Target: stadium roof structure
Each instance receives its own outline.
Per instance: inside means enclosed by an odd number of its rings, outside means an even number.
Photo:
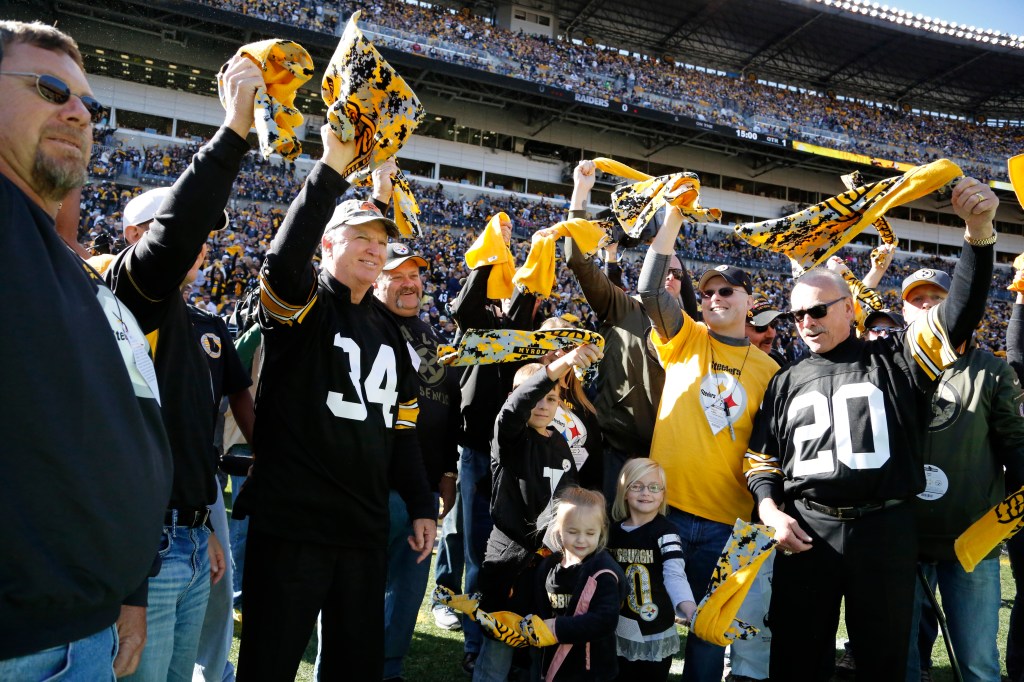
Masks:
[[[896,23],[895,11],[861,0],[681,0],[623,5],[620,0],[559,0],[551,4],[564,33],[573,38],[635,50],[654,57],[673,59],[776,82],[896,105],[909,104],[912,108],[999,120],[1024,121],[1024,52],[1015,36],[998,40],[981,30],[961,32],[962,38],[937,20]]]

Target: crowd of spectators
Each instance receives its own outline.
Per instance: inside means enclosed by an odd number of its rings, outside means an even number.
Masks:
[[[329,33],[333,33],[337,30],[338,16],[335,12],[327,11],[330,6],[338,3],[327,3],[320,0],[197,0],[205,4],[226,9],[257,18],[315,31]]]
[[[413,248],[433,262],[425,287],[421,314],[447,339],[455,332],[444,306],[455,296],[468,273],[463,256],[481,226],[493,215],[502,210],[515,220],[514,252],[518,263],[525,262],[532,233],[564,218],[566,202],[529,200],[514,194],[456,194],[439,184],[412,182],[425,234],[412,241]],[[283,220],[286,206],[301,186],[302,177],[292,164],[266,162],[254,151],[245,161],[228,208],[229,227],[211,237],[209,256],[190,292],[194,301],[212,312],[228,316],[246,292],[257,285],[259,268],[275,232]],[[696,274],[707,264],[732,263],[752,271],[755,288],[783,310],[787,307],[789,263],[785,257],[750,245],[729,232],[708,231],[707,227],[686,226],[677,243],[677,252]],[[123,246],[121,235],[121,210],[129,200],[143,191],[142,184],[125,184],[126,166],[114,167],[111,158],[133,158],[139,150],[117,145],[110,154],[100,153],[102,172],[92,174],[94,181],[83,189],[79,240],[118,252]],[[595,329],[598,323],[561,258],[552,297],[542,303],[545,317],[568,314],[580,319],[584,325]],[[1005,290],[1013,274],[1003,268],[996,271],[991,298],[992,313],[978,333],[978,344],[991,350],[1002,349],[1010,297]],[[951,271],[953,262],[937,257],[900,256],[890,265],[878,289],[887,304],[898,310],[902,279],[922,267]],[[643,247],[622,259],[624,286],[635,295]],[[849,247],[839,251],[854,272],[862,277],[870,266],[866,247]],[[142,153],[142,158],[160,160],[171,158],[170,168],[187,161],[195,147],[188,146],[174,152],[155,147]],[[780,327],[780,346],[801,345],[791,324]],[[346,198],[367,193],[366,188],[352,188]],[[117,176],[122,172],[120,184],[105,179]],[[145,174],[142,180],[154,180],[154,174]]]
[[[440,6],[426,7],[403,2],[383,2],[379,0],[352,0],[337,7],[341,17],[357,9],[364,10],[363,18],[378,44],[602,98],[615,100],[712,122],[820,144],[827,147],[912,163],[922,163],[944,156],[955,159],[967,173],[979,178],[1005,180],[1005,159],[1019,149],[1024,134],[1019,128],[997,127],[905,111],[894,106],[873,106],[846,99],[832,99],[828,94],[789,90],[675,62],[624,55],[619,50],[510,32],[468,12],[456,13]],[[285,23],[305,10],[305,15],[322,16],[324,7],[318,0],[292,1],[270,10],[269,3],[238,0],[202,0],[210,4]],[[334,24],[325,21],[323,31],[335,33]]]

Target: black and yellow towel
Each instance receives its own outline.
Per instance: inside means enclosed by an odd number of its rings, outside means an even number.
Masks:
[[[880,311],[885,308],[885,303],[875,289],[868,287],[849,270],[845,269],[841,274],[849,287],[854,299],[856,323],[859,332],[864,333],[864,321],[871,312]]]
[[[257,88],[254,106],[254,124],[257,132],[261,153],[265,159],[276,151],[288,160],[296,159],[302,151],[301,144],[293,129],[302,124],[304,117],[294,106],[296,93],[299,87],[310,79],[314,70],[313,62],[308,52],[300,45],[292,41],[271,39],[248,44],[240,48],[237,54],[248,58],[260,67],[263,73],[264,85]],[[222,68],[218,76],[218,90],[222,105],[226,107]]]
[[[976,521],[957,538],[954,544],[955,553],[965,571],[971,573],[978,564],[1001,543],[1013,537],[1024,525],[1024,486],[990,510]]]
[[[822,263],[869,225],[873,224],[890,209],[922,197],[947,185],[962,175],[961,169],[949,160],[942,159],[929,164],[915,167],[904,174],[852,189],[794,214],[781,218],[755,223],[737,224],[734,229],[736,234],[752,245],[786,255],[805,271]]]
[[[557,644],[557,639],[541,618],[535,615],[522,616],[511,611],[485,612],[478,607],[479,597],[475,595],[457,595],[446,587],[436,585],[432,598],[432,604],[446,606],[462,613],[480,624],[482,629],[492,638],[514,648],[522,648],[527,646],[544,647]]]
[[[775,548],[774,530],[766,526],[753,524],[737,519],[731,534],[720,556],[708,587],[708,591],[695,612],[691,630],[703,640],[725,647],[737,639],[747,639],[755,635],[759,629],[735,618],[761,566]]]
[[[424,109],[410,87],[384,59],[369,40],[364,37],[357,24],[362,11],[356,11],[349,20],[338,46],[328,65],[322,84],[322,98],[328,106],[327,121],[334,133],[343,141],[355,140],[357,144],[356,157],[341,175],[346,177],[368,166],[371,171],[396,154],[409,138],[424,116]]]
[[[556,224],[547,230],[545,236],[534,236],[526,262],[516,271],[512,282],[527,292],[545,298],[550,297],[555,281],[556,242],[560,237],[570,236],[586,257],[592,255],[611,241],[611,237],[605,230],[601,223],[582,219],[571,219]]]
[[[890,224],[884,215],[877,218],[872,224],[880,235],[880,239],[883,244],[892,244],[898,246],[898,241]],[[860,171],[856,170],[849,174],[841,176],[841,180],[848,190],[853,190],[865,186],[866,182],[862,177]],[[877,249],[872,251],[873,262],[876,255],[881,256]]]
[[[400,231],[405,238],[423,234],[418,218],[420,210],[409,181],[400,169],[391,177],[393,190],[392,195],[395,221]],[[351,184],[365,186],[372,185],[372,173],[367,167],[349,177]]]
[[[1013,267],[1015,271],[1015,275],[1013,280],[1009,286],[1007,287],[1009,291],[1020,293],[1024,293],[1024,254],[1020,254],[1013,262]]]
[[[701,207],[699,199],[700,182],[696,173],[680,172],[662,176],[651,176],[612,159],[599,157],[592,160],[599,170],[616,176],[639,181],[634,184],[616,190],[612,195],[612,211],[623,228],[630,236],[637,237],[650,220],[667,204],[673,205],[693,221],[706,222],[718,222],[721,218],[721,210],[714,208],[709,209]]]
[[[1010,181],[1020,205],[1024,208],[1024,154],[1020,154],[1008,159],[1008,173]]]
[[[464,366],[537,360],[550,352],[560,350],[570,350],[580,345],[593,344],[603,351],[605,340],[598,332],[587,330],[565,328],[533,331],[509,329],[468,330],[460,337],[458,346],[441,345],[437,347],[438,358],[441,363],[453,366]]]
[[[501,227],[502,223],[511,224],[511,219],[503,212],[499,212],[490,218],[484,229],[465,254],[466,265],[472,270],[487,265],[493,266],[488,277],[487,288],[487,297],[491,299],[509,299],[513,293],[513,279],[516,270],[513,256],[503,236]]]

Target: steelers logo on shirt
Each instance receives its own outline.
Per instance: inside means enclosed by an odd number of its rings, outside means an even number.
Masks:
[[[963,401],[957,389],[947,381],[942,381],[932,398],[931,407],[931,419],[928,429],[932,432],[941,431],[955,423],[963,410]]]
[[[210,333],[205,333],[201,338],[200,343],[205,352],[212,358],[216,359],[220,357],[223,349],[221,340],[216,334]]]
[[[705,410],[718,404],[728,412],[729,421],[735,421],[744,410],[748,400],[746,390],[734,375],[723,372],[711,372],[702,379],[700,390],[701,405]]]

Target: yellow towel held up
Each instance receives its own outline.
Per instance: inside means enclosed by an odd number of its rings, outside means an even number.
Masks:
[[[708,209],[701,207],[699,199],[700,182],[696,173],[680,172],[662,176],[651,176],[612,159],[599,157],[593,160],[596,167],[601,171],[638,182],[615,191],[612,196],[612,211],[623,228],[630,236],[637,237],[655,214],[667,204],[675,206],[692,221],[703,222],[718,222],[721,218],[721,210],[714,208]]]
[[[487,297],[493,299],[501,299],[510,298],[513,293],[513,278],[515,274],[514,258],[502,234],[501,226],[502,222],[511,225],[511,220],[505,212],[499,212],[490,218],[482,233],[476,239],[465,255],[467,266],[472,269],[487,265],[493,266],[487,282]]]
[[[1019,203],[1024,209],[1024,154],[1020,154],[1008,159],[1008,173],[1011,184],[1017,197]]]
[[[409,181],[400,168],[392,177],[392,197],[395,221],[402,235],[407,238],[422,234],[422,229],[418,218],[420,210]],[[354,185],[372,186],[372,173],[368,167],[351,175],[348,180]]]
[[[954,551],[964,570],[969,573],[973,571],[979,563],[1001,543],[1013,537],[1024,525],[1024,486],[987,512],[970,526],[955,540]]]
[[[571,219],[556,224],[535,234],[527,260],[516,272],[512,282],[527,292],[543,297],[550,297],[555,281],[556,242],[560,237],[570,236],[587,257],[612,241],[610,236],[599,222],[582,219]]]
[[[371,172],[398,151],[412,135],[425,113],[421,103],[406,82],[384,59],[369,40],[365,38],[357,24],[362,11],[356,11],[350,19],[326,70],[322,83],[322,97],[328,108],[326,118],[333,132],[344,142],[356,140],[357,147],[355,159],[341,174],[346,177],[368,166]]]
[[[889,210],[929,194],[959,179],[962,175],[960,168],[950,160],[942,159],[925,165],[915,167],[903,174],[852,189],[794,214],[781,218],[755,223],[737,224],[734,228],[737,235],[752,245],[788,256],[805,271],[822,263],[869,225],[873,224]]]
[[[775,548],[774,530],[766,526],[753,524],[737,519],[712,576],[707,593],[699,605],[695,613],[691,629],[701,639],[724,647],[737,639],[747,639],[759,632],[756,627],[735,618],[761,566]]]
[[[1020,254],[1013,262],[1013,267],[1015,271],[1015,275],[1013,280],[1009,286],[1007,287],[1009,291],[1020,293],[1024,293],[1024,254]]]
[[[295,98],[298,88],[310,79],[314,71],[314,64],[308,52],[300,45],[292,41],[272,39],[248,44],[239,49],[237,54],[248,58],[262,69],[264,85],[257,87],[254,108],[254,122],[262,156],[267,159],[275,150],[287,160],[295,159],[302,151],[301,143],[293,130],[303,123],[304,117],[295,107]],[[218,90],[222,105],[227,107],[223,81],[223,67],[218,76]]]

